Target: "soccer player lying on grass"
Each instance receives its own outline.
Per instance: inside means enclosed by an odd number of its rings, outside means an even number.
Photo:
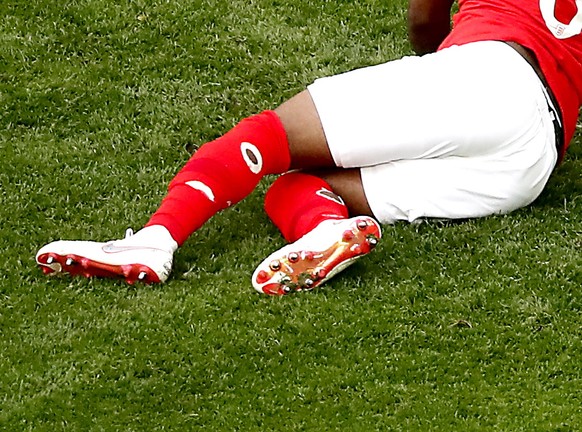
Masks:
[[[170,183],[168,194],[143,229],[125,239],[103,243],[79,241],[57,241],[44,246],[35,257],[46,273],[63,272],[88,276],[123,277],[128,281],[165,282],[171,270],[174,251],[214,214],[246,197],[266,174],[282,174],[266,193],[265,210],[289,244],[266,258],[252,275],[252,284],[260,293],[279,294],[315,288],[358,258],[372,251],[381,235],[379,223],[426,218],[468,218],[507,213],[531,203],[538,197],[573,136],[582,100],[582,0],[459,0],[459,10],[450,29],[451,0],[410,0],[408,13],[410,39],[418,55],[318,80],[301,93],[275,109],[245,119],[223,136],[200,147]]]

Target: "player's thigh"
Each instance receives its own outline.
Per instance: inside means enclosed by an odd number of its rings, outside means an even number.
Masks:
[[[395,160],[445,157],[453,155],[472,156],[494,153],[538,119],[538,110],[547,108],[540,81],[531,67],[510,47],[500,42],[482,42],[448,49],[420,57],[410,57],[318,80],[308,88],[317,109],[329,147],[336,165],[344,167],[362,167]]]

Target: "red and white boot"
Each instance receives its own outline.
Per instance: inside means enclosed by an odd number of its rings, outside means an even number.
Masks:
[[[36,256],[36,261],[45,274],[52,274],[65,273],[87,277],[104,277],[125,279],[130,284],[138,281],[146,283],[160,283],[166,281],[172,269],[173,255],[178,246],[164,227],[160,226],[152,226],[143,229],[134,235],[131,229],[127,229],[125,239],[112,241],[106,243],[89,241],[57,241],[47,244],[39,250]]]
[[[298,291],[314,289],[350,265],[357,259],[371,252],[375,247],[381,237],[381,229],[379,225],[373,218],[366,216],[360,216],[349,219],[331,219],[321,222],[318,226],[298,240],[283,247],[266,258],[257,268],[252,276],[252,283],[257,292],[274,295],[283,295]]]

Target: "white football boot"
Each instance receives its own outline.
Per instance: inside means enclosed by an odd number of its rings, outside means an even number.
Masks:
[[[357,259],[367,254],[373,250],[381,237],[381,229],[379,225],[373,218],[366,216],[359,216],[350,219],[334,220],[327,220],[322,222],[314,229],[298,240],[283,247],[266,258],[257,268],[252,276],[252,283],[255,289],[261,293],[276,295],[282,295],[297,291],[310,290],[317,287],[350,265]]]
[[[137,281],[148,283],[158,283],[166,281],[172,269],[173,255],[178,246],[164,227],[156,225],[142,229],[134,235],[131,229],[126,230],[126,239],[111,241],[105,243],[89,241],[57,241],[47,244],[39,250],[35,259],[45,274],[65,273],[90,277],[124,278],[128,283],[132,284]]]

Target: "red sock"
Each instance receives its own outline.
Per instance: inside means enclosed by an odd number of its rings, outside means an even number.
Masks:
[[[313,229],[321,222],[328,219],[344,219],[348,217],[348,210],[341,198],[331,191],[329,184],[319,177],[298,172],[291,172],[280,177],[275,181],[268,191],[265,198],[265,210],[273,222],[279,229],[286,240],[290,242],[295,241]]]
[[[191,158],[170,183],[168,193],[157,210],[145,226],[161,225],[167,228],[176,242],[180,245],[212,216],[221,210],[238,202],[251,193],[265,174],[279,174],[288,170],[290,165],[290,157],[285,130],[277,114],[271,110],[245,119],[223,136],[202,146]]]

